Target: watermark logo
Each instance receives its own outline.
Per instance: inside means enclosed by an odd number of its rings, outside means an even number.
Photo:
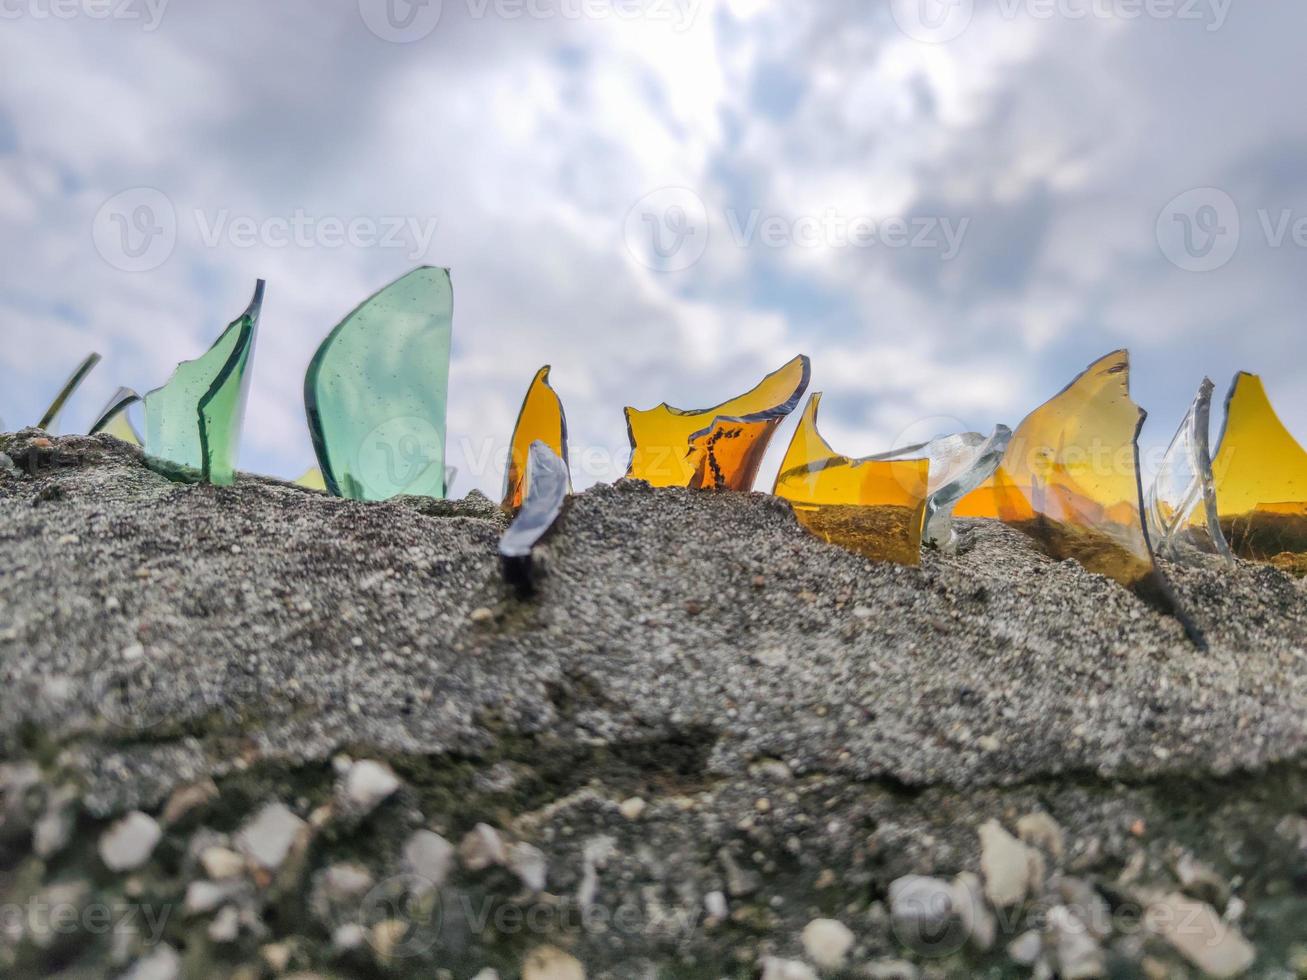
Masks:
[[[441,20],[443,9],[443,0],[359,0],[359,10],[364,23],[373,34],[382,40],[392,43],[411,43],[424,39],[434,31]]]
[[[891,8],[894,20],[903,33],[914,40],[924,43],[941,44],[955,39],[968,29],[974,15],[974,0],[891,0]]]
[[[1217,188],[1203,187],[1187,191],[1172,199],[1159,214],[1156,225],[1156,236],[1163,255],[1178,268],[1191,272],[1209,272],[1222,268],[1233,258],[1239,246],[1241,229],[1239,209],[1230,194]]]
[[[145,32],[155,32],[159,27],[171,0],[0,0],[0,20],[12,20],[27,19],[35,21],[87,19],[139,22]]]
[[[385,879],[369,891],[360,906],[359,923],[364,929],[369,945],[386,960],[410,958],[426,955],[438,942],[443,911],[439,890],[433,882],[419,875],[403,874]]]
[[[291,215],[259,218],[247,215],[233,215],[227,208],[209,212],[196,209],[194,216],[201,244],[209,249],[225,245],[240,249],[260,247],[279,249],[293,247],[305,249],[376,248],[403,248],[410,260],[418,260],[427,254],[438,227],[438,220],[434,218],[421,219],[414,216],[356,216],[348,218],[334,215],[318,216],[297,208]]]
[[[419,417],[400,417],[386,421],[372,430],[361,442],[357,455],[357,472],[368,475],[371,491],[387,497],[405,494],[417,494],[438,478],[443,481],[444,446],[440,433],[429,420]]]
[[[128,731],[144,731],[162,724],[169,710],[164,698],[158,697],[149,678],[150,672],[146,651],[141,644],[133,644],[118,654],[108,656],[97,665],[90,679],[90,688],[98,714],[112,726]]]
[[[696,265],[708,246],[709,230],[707,209],[702,199],[693,191],[683,187],[667,187],[650,193],[637,202],[626,217],[624,235],[627,248],[636,259],[649,268],[659,272],[682,271]]]
[[[176,245],[178,224],[176,210],[167,195],[155,188],[137,187],[120,192],[105,202],[95,216],[92,230],[95,247],[103,259],[114,268],[127,272],[146,272],[158,268],[170,257]]]

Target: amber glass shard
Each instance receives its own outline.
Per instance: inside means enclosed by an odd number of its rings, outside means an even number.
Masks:
[[[1296,574],[1307,574],[1307,453],[1277,417],[1259,376],[1242,372],[1237,375],[1226,402],[1226,419],[1212,466],[1220,530],[1235,555],[1251,560],[1270,563]]]
[[[672,408],[665,403],[653,409],[641,411],[629,407],[625,410],[632,454],[627,476],[661,487],[674,486],[722,490],[751,490],[772,435],[781,422],[794,410],[807,387],[810,376],[810,362],[801,354],[767,377],[752,391],[710,409],[689,411]]]
[[[310,432],[326,486],[331,494],[358,500],[384,500],[402,494],[443,498],[445,491],[445,426],[452,325],[452,289],[448,269],[421,266],[370,297],[334,328],[313,357],[304,381],[304,398]]]
[[[82,361],[65,382],[37,424],[37,428],[53,433],[59,415],[68,400],[85,378],[101,360],[101,355],[93,352]]]
[[[1096,361],[1060,393],[1029,415],[1017,428],[995,476],[961,501],[955,512],[959,516],[995,516],[1029,534],[1052,558],[1073,558],[1090,571],[1108,576],[1127,586],[1161,611],[1178,615],[1196,643],[1203,643],[1192,623],[1180,613],[1169,588],[1154,565],[1143,517],[1136,437],[1146,415],[1129,397],[1129,360],[1127,351],[1118,350]]]
[[[308,489],[325,492],[326,486],[321,470],[317,467],[310,467],[299,477],[294,482],[294,484]]]
[[[247,310],[229,325],[207,353],[195,360],[181,363],[165,385],[145,394],[146,453],[197,471],[205,482],[221,485],[232,484],[249,380],[248,368],[252,357],[266,283],[259,279]]]
[[[567,465],[548,443],[537,439],[529,447],[525,478],[525,498],[515,519],[501,539],[499,547],[504,578],[522,594],[528,594],[534,589],[537,570],[533,557],[533,549],[553,526],[562,512],[570,487],[570,477]]]
[[[1229,562],[1230,554],[1217,520],[1216,502],[1209,446],[1210,403],[1214,387],[1210,379],[1204,378],[1191,406],[1163,457],[1157,473],[1145,493],[1145,514],[1151,542],[1156,552],[1172,560],[1184,560],[1198,551],[1219,554]]]
[[[910,565],[919,564],[922,527],[929,487],[929,459],[854,459],[836,454],[816,428],[821,393],[811,395],[783,460],[773,492],[790,502],[800,523],[817,536],[875,559]]]
[[[525,495],[526,473],[531,447],[537,441],[545,443],[562,461],[566,470],[568,461],[566,420],[561,401],[548,383],[550,368],[547,364],[537,372],[525,396],[511,440],[503,493],[503,507],[514,511],[522,506]]]
[[[128,415],[127,410],[132,404],[142,401],[140,396],[131,388],[121,387],[109,398],[90,430],[91,435],[101,432],[111,435],[128,444],[140,447],[143,443]]]

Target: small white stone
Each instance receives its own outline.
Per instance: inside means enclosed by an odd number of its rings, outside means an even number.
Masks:
[[[523,963],[522,980],[585,980],[585,970],[581,963],[574,957],[552,946],[541,946],[530,952]]]
[[[1007,947],[1007,953],[1012,960],[1020,965],[1031,966],[1040,958],[1043,946],[1041,935],[1038,930],[1030,930],[1015,938]]]
[[[236,878],[242,875],[246,866],[245,858],[241,854],[224,847],[215,846],[206,848],[200,855],[200,862],[207,876],[216,881],[226,880]]]
[[[38,820],[33,830],[33,849],[36,855],[44,859],[51,857],[62,851],[71,839],[74,827],[73,815],[69,808],[61,806],[50,810]]]
[[[425,894],[443,886],[452,864],[454,852],[453,846],[441,836],[429,830],[419,830],[410,837],[403,850],[404,865],[408,873],[419,879],[417,886],[409,889],[417,894]]]
[[[459,855],[464,867],[471,871],[479,871],[495,865],[503,865],[507,856],[505,846],[497,830],[487,824],[479,823],[474,829],[466,834],[459,845]]]
[[[727,901],[723,891],[712,891],[704,896],[704,906],[708,915],[718,920],[724,920],[727,916],[729,911]]]
[[[469,619],[475,623],[485,623],[493,620],[494,614],[492,610],[486,607],[480,607],[470,612]]]
[[[178,953],[168,944],[162,944],[137,961],[130,970],[123,974],[120,980],[177,980],[181,975],[182,962]]]
[[[188,915],[200,915],[210,912],[235,898],[241,890],[241,883],[237,881],[217,883],[205,880],[195,880],[187,886],[183,904],[183,911]]]
[[[1057,862],[1063,858],[1065,843],[1065,835],[1059,824],[1048,813],[1036,811],[1020,817],[1016,824],[1019,838],[1027,844],[1041,849]]]
[[[111,870],[120,872],[137,869],[146,863],[162,836],[162,832],[157,822],[149,816],[139,811],[133,811],[112,825],[101,837],[99,843],[99,853],[104,864]]]
[[[104,606],[105,610],[110,612],[117,611],[120,607],[120,602],[115,596],[108,596],[104,601]]]
[[[822,969],[835,970],[843,967],[854,941],[854,934],[842,923],[833,919],[820,918],[810,921],[803,931],[801,938],[805,953],[808,959]]]
[[[339,926],[332,932],[332,947],[339,952],[346,952],[360,948],[367,941],[367,935],[362,925],[356,922],[349,922]]]
[[[788,960],[772,957],[766,957],[761,964],[761,980],[819,980],[815,970],[800,961]]]
[[[366,813],[372,810],[399,789],[401,782],[389,766],[372,760],[360,760],[351,766],[345,778],[345,791],[350,801]]]
[[[632,797],[622,802],[619,806],[619,812],[626,819],[632,821],[638,820],[644,812],[646,808],[646,802],[642,798],[636,797]]]
[[[259,949],[261,957],[274,974],[284,973],[289,966],[292,950],[289,943],[275,943],[265,945]]]
[[[126,661],[131,662],[139,660],[144,657],[145,653],[143,645],[139,643],[135,643],[128,646],[122,650],[122,658]]]
[[[985,894],[996,908],[1008,908],[1024,901],[1034,878],[1042,878],[1042,861],[1037,853],[1011,835],[996,820],[990,820],[979,828],[981,847],[981,865],[985,880]]]
[[[498,972],[492,968],[485,968],[475,975],[471,980],[501,980]]]
[[[509,851],[507,865],[529,890],[537,893],[543,891],[546,885],[547,873],[547,859],[543,852],[534,846],[524,842],[519,842],[512,845]]]
[[[1211,906],[1176,893],[1167,896],[1149,908],[1144,921],[1158,932],[1180,953],[1207,976],[1221,978],[1236,977],[1250,968],[1257,954],[1237,929],[1222,921]]]
[[[299,835],[306,826],[305,822],[279,801],[264,806],[256,816],[242,827],[236,838],[236,847],[246,856],[267,870],[275,870],[281,866]]]
[[[233,906],[226,906],[218,914],[210,924],[208,931],[209,938],[216,943],[230,943],[235,941],[239,934],[239,911]]]

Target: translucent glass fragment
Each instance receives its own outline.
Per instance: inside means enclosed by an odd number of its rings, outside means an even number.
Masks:
[[[143,445],[139,434],[129,418],[127,410],[131,405],[141,401],[140,396],[130,388],[120,387],[113,394],[102,409],[90,430],[91,435],[102,432],[115,437],[124,442],[139,447]]]
[[[665,403],[651,410],[625,409],[632,456],[627,476],[661,487],[681,486],[699,489],[751,490],[763,457],[776,428],[796,408],[810,380],[810,362],[801,354],[767,377],[753,390],[713,408],[695,411],[672,408]]]
[[[1136,439],[1146,413],[1129,398],[1129,353],[1120,349],[1095,362],[1060,393],[1030,414],[1018,427],[994,476],[960,501],[955,516],[998,517],[1035,538],[1049,555],[1057,559],[1076,558],[1086,569],[1108,576],[1127,586],[1148,585],[1156,572],[1141,513],[1141,498]]]
[[[37,427],[53,434],[58,417],[66,403],[85,378],[101,360],[101,354],[93,352],[82,361],[65,382],[37,424]]]
[[[317,467],[310,467],[299,477],[294,482],[294,484],[312,490],[326,492],[326,485],[321,470]]]
[[[1307,453],[1278,418],[1258,375],[1238,373],[1226,402],[1226,418],[1212,466],[1220,531],[1235,555],[1251,560],[1270,563],[1296,574],[1307,574]]]
[[[524,501],[513,522],[501,538],[499,548],[504,579],[522,594],[529,594],[534,588],[537,569],[533,560],[533,549],[553,526],[561,514],[570,489],[570,477],[567,464],[546,442],[538,440],[530,444],[526,469]]]
[[[1210,379],[1204,378],[1192,404],[1162,459],[1157,473],[1145,493],[1145,511],[1151,542],[1156,552],[1172,560],[1182,560],[1198,551],[1219,554],[1229,562],[1230,554],[1217,520],[1216,500],[1209,447],[1210,404],[1214,387]]]
[[[522,506],[525,495],[526,473],[531,447],[537,441],[545,443],[562,461],[566,470],[568,461],[566,420],[561,401],[548,382],[550,368],[547,364],[537,372],[525,396],[511,440],[503,493],[503,506],[509,510],[516,510]]]
[[[334,328],[313,356],[304,381],[304,398],[310,432],[326,487],[332,495],[359,500],[385,500],[400,494],[444,498],[445,490],[445,428],[452,327],[452,288],[448,269],[421,266],[370,297]]]
[[[922,528],[929,487],[929,459],[854,459],[836,454],[816,428],[821,393],[814,393],[809,399],[781,465],[773,493],[790,502],[800,523],[818,537],[878,560],[914,565],[919,563]]]
[[[922,456],[928,457],[930,465],[923,541],[949,553],[956,550],[958,540],[952,524],[953,509],[963,497],[991,477],[1002,460],[1012,435],[1008,426],[998,425],[989,437],[973,432],[944,436],[871,459],[899,459]]]
[[[221,485],[233,483],[249,378],[248,368],[252,358],[265,284],[259,279],[247,310],[231,323],[206,353],[196,360],[180,363],[166,385],[148,392],[143,398],[146,421],[145,448],[148,454],[197,471],[205,482]]]

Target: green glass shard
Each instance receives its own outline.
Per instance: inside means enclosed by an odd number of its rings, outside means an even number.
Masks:
[[[402,494],[443,498],[445,493],[444,439],[452,326],[452,289],[448,269],[421,266],[375,294],[346,317],[328,336],[313,357],[304,381],[304,398],[310,432],[326,486],[330,494],[360,500],[383,500]]]
[[[195,360],[181,363],[167,383],[143,396],[146,420],[146,451],[152,456],[198,471],[205,482],[221,485],[232,484],[248,384],[248,368],[253,352],[265,283],[259,279],[247,311],[230,324],[207,353]]]
[[[101,432],[111,435],[130,445],[141,447],[142,441],[127,413],[127,409],[134,403],[141,401],[140,396],[130,388],[120,387],[110,398],[97,417],[96,421],[89,430],[90,436]]]
[[[101,354],[93,352],[82,361],[65,382],[39,421],[37,427],[52,433],[58,417],[67,401],[101,359]]]

